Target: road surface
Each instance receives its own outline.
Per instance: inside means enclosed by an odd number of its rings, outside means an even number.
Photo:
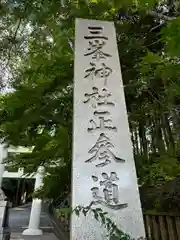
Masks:
[[[24,230],[28,227],[30,214],[31,208],[31,204],[28,204],[23,206],[15,208],[11,208],[10,211],[9,220],[9,224],[11,228],[12,233],[11,234],[11,239],[14,240],[16,239],[23,240],[22,234],[23,230]],[[52,227],[51,220],[49,216],[46,212],[42,211],[41,214],[40,224],[40,228],[43,230],[44,234],[41,238],[38,239],[42,240],[57,240],[57,239],[52,233]]]

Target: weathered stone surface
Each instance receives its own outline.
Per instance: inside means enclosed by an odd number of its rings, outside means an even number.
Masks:
[[[72,182],[73,186],[72,201],[73,208],[79,205],[88,206],[93,200],[96,204],[96,207],[100,207],[110,215],[119,228],[128,233],[133,237],[137,238],[145,235],[141,210],[135,167],[126,110],[123,86],[116,42],[116,38],[114,26],[112,22],[105,22],[90,20],[76,19],[76,26],[75,54],[74,95],[74,118],[73,161],[73,177]],[[96,240],[104,240],[106,233],[101,225],[90,215],[86,217],[73,215],[71,227],[71,240]]]

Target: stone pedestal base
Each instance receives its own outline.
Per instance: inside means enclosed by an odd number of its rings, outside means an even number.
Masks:
[[[43,235],[43,231],[40,229],[33,229],[27,228],[29,229],[24,230],[22,234],[24,236],[39,236]]]

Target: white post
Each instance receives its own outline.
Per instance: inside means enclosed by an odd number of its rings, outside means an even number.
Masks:
[[[3,162],[3,161],[7,156],[7,150],[2,143],[1,145],[0,143],[0,190],[2,186],[3,175],[5,166]]]
[[[36,199],[33,199],[31,210],[29,225],[28,229],[27,229],[21,234],[31,236],[36,236],[43,235],[43,233],[41,229],[39,229],[40,223],[40,217],[42,204],[42,200],[40,199],[34,198]],[[34,190],[36,191],[36,190],[40,188],[43,184],[44,169],[43,167],[39,167],[38,170],[36,177],[35,186]]]

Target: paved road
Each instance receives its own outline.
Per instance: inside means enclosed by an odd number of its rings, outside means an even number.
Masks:
[[[22,230],[22,231],[26,228],[28,227],[30,214],[31,209],[31,205],[29,204],[21,207],[13,208],[10,209],[9,222],[9,224],[13,231],[18,231],[18,232]],[[46,213],[42,211],[41,213],[40,226],[44,231],[48,231],[52,232],[52,226],[51,221],[47,213]]]
[[[55,236],[54,234],[50,233],[44,233],[44,235],[40,237],[35,238],[31,238],[31,240],[58,240]],[[11,240],[26,240],[26,238],[23,238],[22,234],[18,233],[12,233],[11,236]]]
[[[9,224],[12,230],[11,236],[11,240],[24,240],[22,234],[23,230],[27,228],[28,227],[30,214],[31,209],[31,205],[26,205],[24,206],[10,209],[9,222]],[[44,234],[41,238],[34,238],[34,240],[57,240],[57,239],[52,233],[52,226],[51,221],[47,213],[42,211],[41,215],[40,224],[40,228],[43,230]]]

